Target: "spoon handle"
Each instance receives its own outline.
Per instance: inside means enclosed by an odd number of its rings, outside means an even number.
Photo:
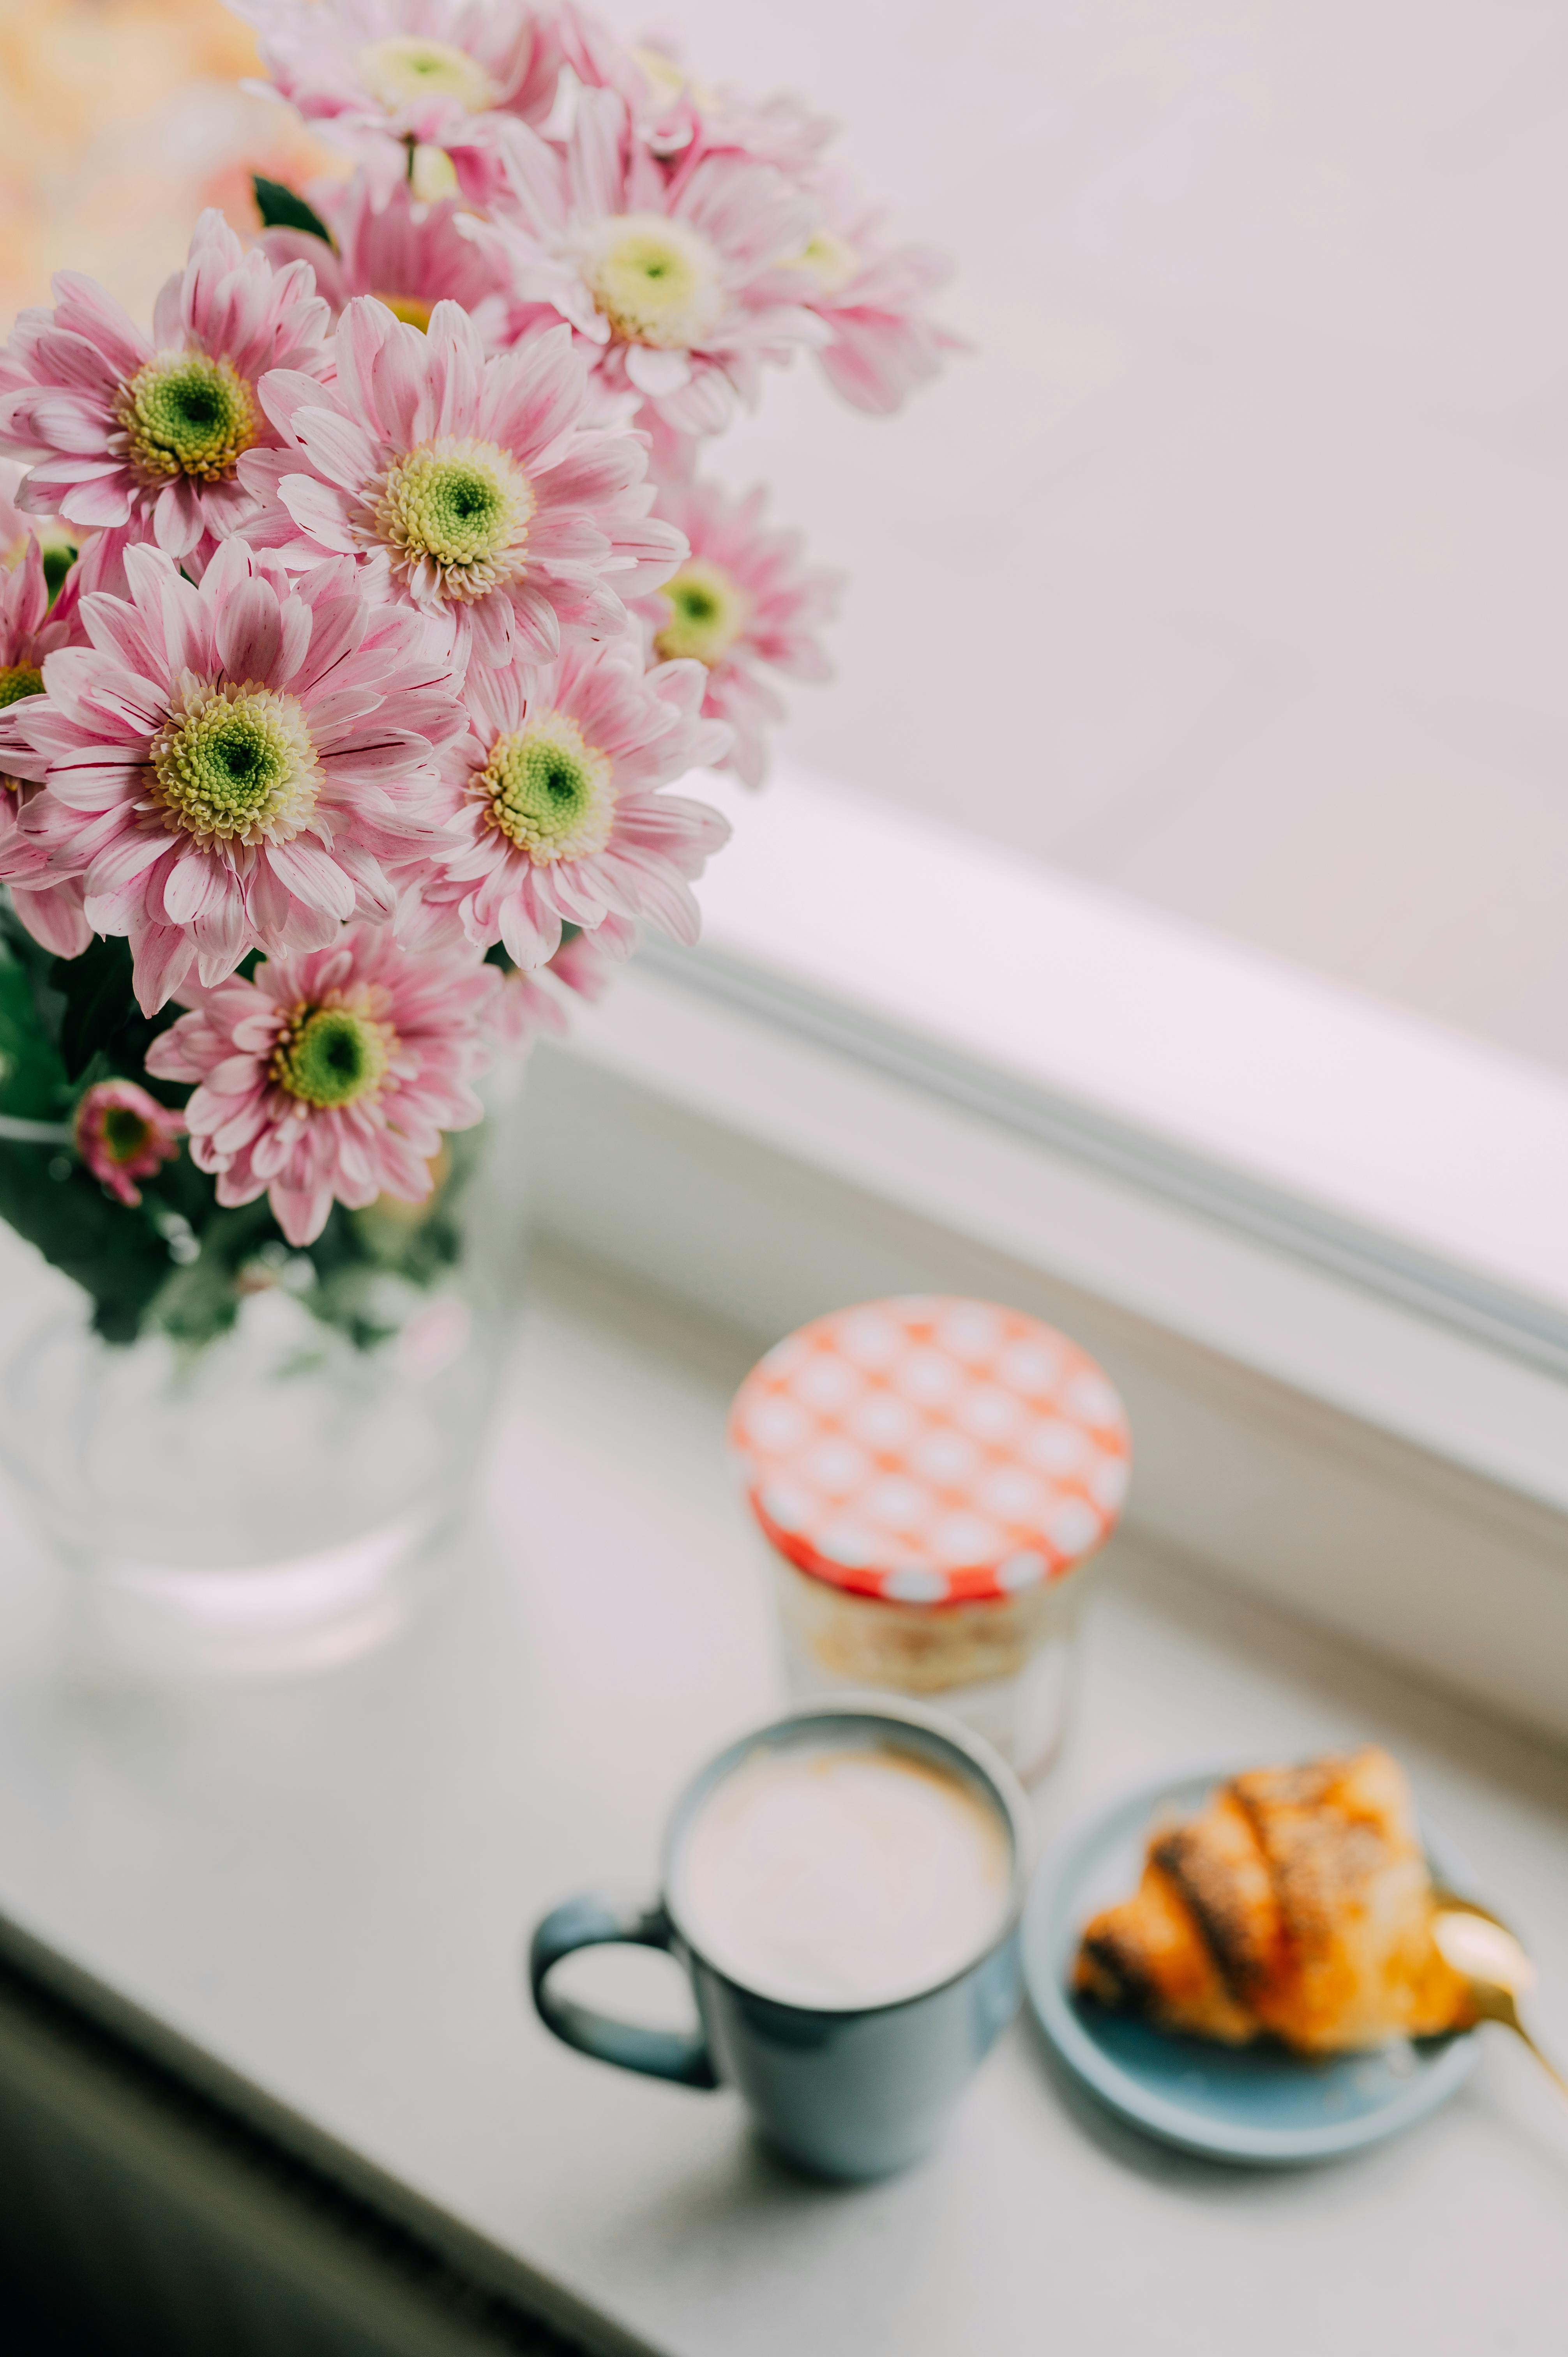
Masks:
[[[1568,2081],[1533,2038],[1520,2018],[1517,2007],[1511,2002],[1507,2012],[1498,2016],[1519,2037],[1564,2096],[1568,2098]]]
[[[1509,1928],[1498,1915],[1478,1901],[1456,1892],[1451,1888],[1434,1878],[1433,1884],[1433,1899],[1436,1910],[1473,1915],[1493,1923],[1505,1930]]]

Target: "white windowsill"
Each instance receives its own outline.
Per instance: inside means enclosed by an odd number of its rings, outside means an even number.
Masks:
[[[479,2289],[507,2292],[607,2357],[1004,2357],[1058,2346],[1251,2356],[1265,2315],[1271,2357],[1319,2357],[1342,2342],[1351,2286],[1356,2348],[1436,2357],[1558,2351],[1568,2291],[1560,2100],[1516,2040],[1488,2032],[1470,2084],[1424,2127],[1354,2163],[1275,2182],[1144,2146],[1059,2089],[1026,2020],[1006,2033],[927,2167],[853,2193],[812,2185],[757,2149],[735,2098],[643,2081],[568,2052],[532,2016],[519,1967],[529,1927],[572,1889],[650,1890],[669,1804],[705,1755],[782,1703],[770,1594],[721,1445],[726,1398],[747,1361],[744,1344],[584,1266],[544,1262],[500,1396],[480,1512],[432,1580],[433,1611],[406,1642],[328,1676],[273,1685],[97,1693],[70,1673],[69,1589],[0,1501],[11,1604],[0,1625],[0,1955],[22,1932],[30,1967],[423,2238]],[[1568,1781],[1562,1761],[1189,1577],[1162,1551],[1119,1539],[1087,1622],[1082,1700],[1065,1757],[1034,1800],[1045,1860],[1133,1789],[1223,1760],[1302,1758],[1376,1737],[1406,1762],[1431,1817],[1540,1962],[1531,2020],[1551,2051],[1568,2045]],[[115,2317],[135,2312],[139,2277],[170,2286],[188,2348],[230,2349],[240,2267],[252,2347],[335,2348],[307,2329],[321,2307],[354,2321],[350,2344],[442,2352],[499,2348],[499,2339],[436,2319],[376,2266],[379,2239],[289,2232],[274,2182],[236,2183],[229,2156],[184,2153],[122,2098],[90,2110],[80,2079],[40,2088],[48,2050],[0,2021],[0,2109],[43,2111],[38,2178],[71,2224],[68,2255]],[[136,2203],[87,2202],[59,2156],[96,2152],[88,2189],[140,2179],[184,2233],[145,2232]],[[1469,2233],[1434,2234],[1464,2204]]]

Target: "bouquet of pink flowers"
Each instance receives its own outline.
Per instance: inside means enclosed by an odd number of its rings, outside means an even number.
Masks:
[[[460,1181],[483,1069],[599,990],[645,924],[695,940],[694,882],[727,826],[677,784],[703,766],[760,780],[779,675],[818,679],[835,584],[764,519],[762,493],[736,500],[697,472],[703,443],[757,397],[763,369],[808,351],[852,404],[890,413],[951,344],[926,308],[940,274],[929,254],[890,243],[815,119],[793,102],[706,89],[661,49],[623,47],[570,4],[534,11],[519,0],[242,0],[279,94],[353,159],[352,177],[298,192],[258,179],[259,232],[249,244],[209,211],[145,330],[91,280],[62,274],[53,307],[19,317],[0,366],[0,1214],[91,1291],[101,1333],[124,1341],[151,1325],[199,1340],[230,1324],[249,1273],[306,1254],[318,1277],[388,1254],[417,1282],[456,1249],[443,1202]],[[422,1219],[364,1220],[381,1197],[428,1207]],[[318,1314],[349,1296],[322,1281]]]

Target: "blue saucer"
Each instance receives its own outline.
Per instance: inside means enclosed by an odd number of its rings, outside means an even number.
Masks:
[[[1343,2156],[1398,2134],[1434,2110],[1461,2085],[1477,2059],[1473,2035],[1401,2043],[1379,2051],[1309,2061],[1275,2048],[1233,2049],[1166,2034],[1079,2002],[1070,1994],[1069,1978],[1082,1925],[1101,1907],[1131,1893],[1139,1879],[1149,1827],[1157,1812],[1195,1813],[1221,1778],[1212,1772],[1164,1782],[1133,1796],[1102,1817],[1036,1880],[1023,1926],[1025,1974],[1031,2002],[1047,2040],[1068,2069],[1111,2109],[1165,2143],[1217,2158],[1265,2166],[1295,2165]]]

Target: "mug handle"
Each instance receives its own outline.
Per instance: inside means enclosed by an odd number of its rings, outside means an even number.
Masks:
[[[585,1894],[557,1906],[537,1925],[530,1947],[529,1977],[535,2008],[545,2026],[564,2043],[601,2061],[694,2087],[712,2090],[720,2084],[703,2031],[667,2031],[620,2020],[552,1992],[547,1983],[555,1965],[566,1956],[585,1947],[611,1943],[633,1944],[672,1953],[672,1928],[661,1904],[644,1910],[625,1907]]]

